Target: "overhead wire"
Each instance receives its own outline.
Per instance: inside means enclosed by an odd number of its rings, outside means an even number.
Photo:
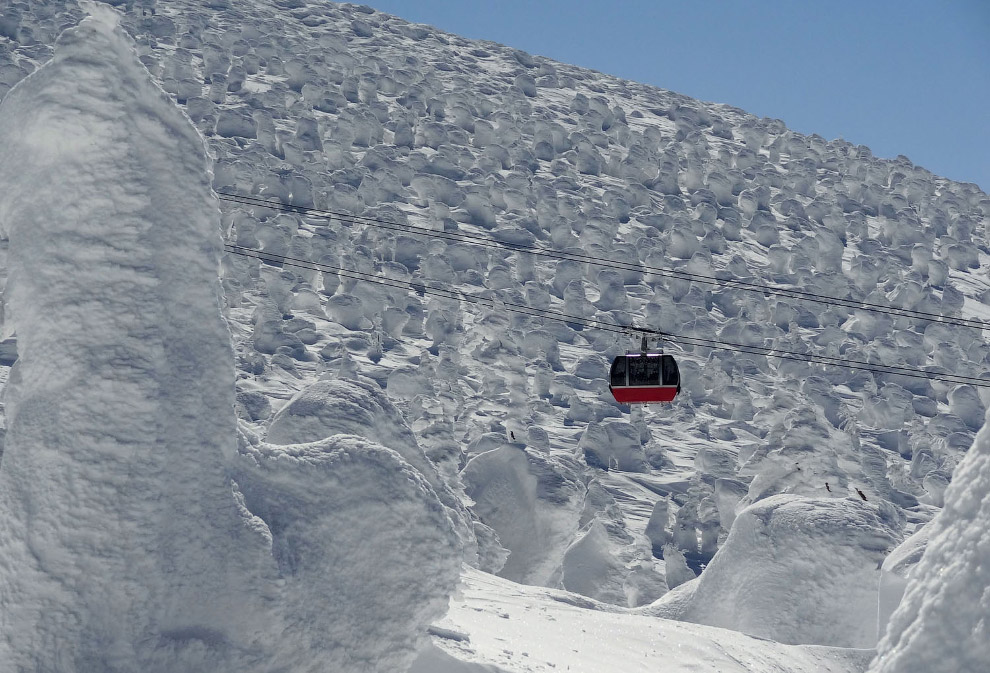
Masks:
[[[494,296],[484,297],[467,293],[460,290],[434,287],[421,280],[398,280],[322,263],[254,249],[226,242],[224,246],[226,251],[235,255],[254,258],[264,262],[337,274],[341,277],[373,283],[406,291],[412,290],[422,295],[431,295],[485,305],[498,306],[508,312],[571,323],[615,333],[628,334],[632,332],[676,340],[686,345],[733,351],[742,353],[887,374],[941,381],[946,383],[990,387],[990,380],[943,372],[932,372],[914,368],[808,353],[680,334],[610,322],[603,319],[572,315],[553,309],[541,309],[518,303],[506,301]]]
[[[938,372],[932,372],[894,365],[887,365],[830,356],[798,352],[679,334],[609,322],[601,319],[590,319],[554,310],[540,309],[491,297],[481,297],[460,291],[431,287],[420,281],[400,281],[324,264],[227,244],[228,252],[280,264],[336,273],[342,277],[376,283],[404,290],[413,290],[419,293],[483,304],[497,304],[507,311],[543,318],[548,318],[619,333],[635,332],[675,339],[688,345],[731,350],[744,353],[857,369],[864,369],[879,373],[931,379],[940,379],[951,383],[968,384],[985,387],[990,386],[990,380]]]
[[[502,241],[465,232],[440,231],[418,225],[398,223],[371,217],[285,204],[258,197],[218,192],[218,199],[243,205],[267,208],[360,224],[408,234],[428,236],[445,240],[524,253],[561,260],[579,262],[601,267],[655,274],[676,279],[732,288],[766,295],[771,294],[783,297],[858,310],[982,330],[986,325],[982,320],[947,316],[930,312],[880,304],[859,300],[827,296],[800,290],[756,283],[730,278],[721,278],[675,269],[647,266],[642,264],[611,259],[602,259],[580,253]]]

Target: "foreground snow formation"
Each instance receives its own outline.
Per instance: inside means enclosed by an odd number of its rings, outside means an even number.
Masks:
[[[879,567],[886,553],[900,541],[898,522],[889,520],[893,507],[881,512],[876,506],[853,499],[815,499],[779,494],[750,506],[737,515],[729,537],[700,577],[668,594],[649,609],[651,613],[735,630],[789,644],[812,643],[840,647],[871,648],[876,644]]]
[[[577,466],[549,461],[541,455],[529,453],[519,446],[509,445],[490,450],[473,457],[461,472],[466,494],[473,500],[473,511],[493,528],[501,545],[509,552],[508,559],[498,572],[501,577],[528,584],[555,586],[619,605],[637,606],[651,602],[667,591],[663,575],[641,560],[649,557],[650,551],[645,540],[631,536],[625,531],[608,494],[596,487],[589,488],[580,479]]]
[[[284,447],[245,446],[238,455],[230,334],[221,313],[219,221],[200,134],[152,81],[110,11],[93,8],[97,15],[61,36],[53,60],[24,81],[0,103],[0,230],[10,241],[4,317],[17,336],[19,356],[5,391],[7,430],[0,483],[0,670],[72,673],[316,670],[391,671],[405,668],[421,644],[427,624],[442,613],[459,569],[459,548],[445,509],[426,480],[395,452],[367,440],[339,435],[316,444]],[[386,487],[390,498],[381,499],[371,485]]]
[[[246,507],[271,537],[271,553],[278,570],[277,591],[270,590],[280,603],[273,611],[283,626],[281,631],[271,623],[260,626],[271,646],[270,669],[260,666],[241,670],[370,671],[402,671],[424,643],[427,626],[444,613],[446,597],[453,592],[461,565],[461,548],[446,509],[422,475],[390,449],[358,436],[337,434],[313,443],[279,446],[250,441],[241,451],[234,474]]]
[[[948,673],[985,671],[990,664],[990,433],[985,425],[977,436],[977,441],[953,475],[953,481],[946,492],[944,509],[932,523],[927,545],[920,561],[911,571],[903,599],[891,618],[886,635],[879,645],[877,658],[870,669],[871,673]]]
[[[485,525],[473,520],[462,502],[445,482],[418,444],[415,436],[405,422],[402,416],[377,384],[369,380],[347,380],[332,378],[318,381],[303,389],[273,416],[265,440],[272,445],[301,444],[320,440],[336,435],[359,435],[395,451],[426,480],[445,506],[465,551],[465,561],[479,565],[475,527],[484,529]]]
[[[935,522],[929,522],[903,541],[887,555],[882,564],[878,589],[879,595],[877,633],[878,642],[885,634],[892,614],[900,605],[909,579],[922,557],[929,541]]]

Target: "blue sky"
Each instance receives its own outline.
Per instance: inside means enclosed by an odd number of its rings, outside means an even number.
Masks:
[[[990,0],[819,0],[612,0],[364,0],[376,9],[472,38],[489,39],[534,53],[711,101],[731,104],[754,114],[782,119],[791,129],[869,146],[878,157],[903,155],[937,174],[977,185],[990,192]]]

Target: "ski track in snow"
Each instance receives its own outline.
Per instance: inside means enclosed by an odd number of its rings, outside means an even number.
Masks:
[[[976,188],[940,178],[904,159],[878,160],[865,147],[794,133],[777,121],[417,25],[363,7],[305,0],[114,2],[148,72],[207,139],[214,190],[639,263],[643,271],[621,271],[391,232],[341,220],[220,201],[222,232],[239,245],[406,281],[434,282],[491,298],[696,336],[990,378],[990,346],[973,330],[672,279],[644,267],[670,268],[953,316],[990,319],[987,233],[990,199]],[[578,590],[590,597],[718,624],[760,623],[759,600],[733,607],[736,621],[718,616],[718,577],[744,573],[755,585],[777,576],[762,599],[809,611],[817,595],[848,596],[864,625],[881,571],[863,568],[855,584],[827,571],[816,591],[795,594],[815,557],[876,555],[868,536],[774,539],[783,553],[765,565],[747,563],[760,535],[730,546],[730,524],[747,506],[784,493],[855,518],[861,489],[893,544],[932,520],[946,500],[950,478],[982,424],[990,390],[668,343],[681,365],[684,390],[674,404],[629,412],[613,403],[604,380],[610,358],[639,345],[594,328],[584,329],[322,273],[223,254],[221,274],[236,367],[236,407],[243,439],[239,468],[261,480],[244,488],[253,507],[308,531],[307,515],[325,516],[320,504],[297,492],[291,499],[305,511],[278,512],[270,493],[309,462],[340,466],[351,445],[316,441],[317,449],[276,449],[263,441],[272,427],[274,444],[325,439],[311,434],[358,432],[401,453],[441,501],[470,562],[517,579]],[[74,2],[0,2],[0,97],[50,59],[56,36],[84,15]],[[18,315],[41,302],[16,302],[17,274],[34,263],[12,234],[0,246],[2,278],[10,276],[4,330],[0,364],[33,347]],[[442,645],[419,660],[435,670],[546,670],[487,646],[476,661],[437,636]],[[358,400],[377,384],[387,397],[370,417],[324,398],[327,378]],[[534,607],[546,595],[468,572],[468,586],[489,585]],[[17,371],[3,366],[7,419],[16,446]],[[781,626],[769,637],[829,642],[837,630]],[[616,670],[632,670],[647,639],[608,651]],[[33,362],[63,374],[81,366],[68,338],[64,357]],[[712,668],[716,650],[699,644],[682,665]],[[116,190],[92,203],[126,210],[135,198]],[[456,601],[444,628],[465,629],[472,614]],[[368,478],[393,460],[378,450],[359,473]],[[294,457],[269,475],[261,465],[281,450]],[[51,288],[86,280],[52,268]],[[662,628],[699,638],[709,627],[681,624]],[[359,486],[343,495],[371,505],[376,496]],[[708,581],[687,581],[708,563],[721,569]],[[801,649],[802,670],[830,670]],[[620,614],[575,609],[577,622]],[[234,433],[216,431],[217,441],[232,454]],[[841,664],[862,671],[866,661],[857,653]],[[72,204],[45,223],[55,232]],[[389,538],[385,528],[368,534],[373,545]],[[565,666],[566,646],[546,662]],[[440,580],[423,601],[441,601]],[[133,246],[137,256],[169,247]],[[781,647],[747,639],[745,648]],[[203,248],[174,232],[191,251]],[[77,321],[59,333],[80,332]]]

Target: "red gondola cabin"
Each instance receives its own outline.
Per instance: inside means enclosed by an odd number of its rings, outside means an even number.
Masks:
[[[680,382],[678,366],[674,358],[668,354],[640,352],[617,356],[611,366],[609,378],[609,388],[617,402],[624,404],[645,404],[671,402],[680,391]]]

